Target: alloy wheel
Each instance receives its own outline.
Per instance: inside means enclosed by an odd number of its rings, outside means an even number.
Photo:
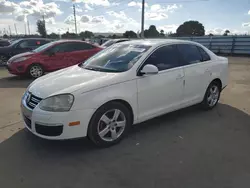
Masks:
[[[218,87],[217,85],[213,85],[209,90],[209,93],[207,97],[207,102],[210,107],[213,107],[218,102],[219,96],[219,92],[220,92]]]
[[[121,110],[117,109],[113,109],[104,113],[101,117],[98,123],[98,134],[102,140],[109,142],[115,141],[116,140],[121,136],[125,129],[127,123],[126,118],[124,114]]]
[[[42,67],[38,65],[35,65],[31,67],[30,70],[30,75],[35,78],[37,78],[43,75],[43,71]]]

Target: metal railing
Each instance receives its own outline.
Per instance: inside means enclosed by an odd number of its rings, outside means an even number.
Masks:
[[[209,49],[215,53],[229,54],[236,55],[250,55],[250,36],[205,36],[201,37],[172,37],[176,39],[195,41],[193,42],[197,42],[205,46]]]

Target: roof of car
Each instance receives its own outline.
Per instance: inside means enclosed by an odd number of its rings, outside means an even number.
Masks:
[[[142,39],[138,40],[132,40],[124,42],[122,43],[125,44],[136,44],[153,46],[157,46],[165,44],[178,43],[184,43],[197,44],[197,43],[190,41],[183,40],[171,39]]]
[[[53,39],[43,38],[19,38],[22,40],[48,40],[49,41]]]

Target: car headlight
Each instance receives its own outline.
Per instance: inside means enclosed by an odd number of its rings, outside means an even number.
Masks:
[[[30,58],[31,57],[22,57],[18,58],[12,61],[12,63],[14,63],[24,61]]]
[[[58,112],[62,112],[69,111],[73,104],[74,100],[74,96],[70,94],[61,94],[59,95],[53,96],[42,100],[39,104],[39,108],[45,111]]]

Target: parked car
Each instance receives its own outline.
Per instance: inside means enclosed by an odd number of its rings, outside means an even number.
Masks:
[[[6,65],[7,61],[13,56],[18,54],[26,52],[31,51],[42,45],[46,44],[47,43],[52,41],[48,39],[38,38],[29,38],[27,39],[19,39],[12,42],[9,46],[1,47],[0,50],[0,65]]]
[[[101,46],[104,48],[108,47],[114,44],[122,42],[129,41],[129,39],[125,38],[121,38],[119,39],[111,39],[103,43]]]
[[[146,40],[130,41],[117,44],[105,49],[86,61],[85,63],[67,68],[44,76],[34,81],[27,89],[22,99],[21,106],[23,118],[27,129],[37,136],[47,139],[58,140],[75,138],[88,136],[97,146],[109,146],[117,143],[127,134],[132,124],[136,124],[163,114],[196,104],[200,104],[206,110],[214,108],[219,100],[221,91],[227,86],[228,70],[228,62],[227,58],[217,56],[212,52],[200,44],[189,41],[173,40],[164,40]]]
[[[0,39],[0,47],[3,47],[11,45],[9,44],[11,43],[7,40]]]
[[[49,72],[57,70],[71,66],[79,63],[84,61],[93,55],[101,50],[102,48],[93,45],[82,41],[73,41],[67,40],[69,41],[57,41],[46,44],[30,52],[23,53],[15,56],[10,59],[7,64],[7,68],[11,74],[20,75],[28,75],[34,78],[38,78],[44,74],[44,72]]]

